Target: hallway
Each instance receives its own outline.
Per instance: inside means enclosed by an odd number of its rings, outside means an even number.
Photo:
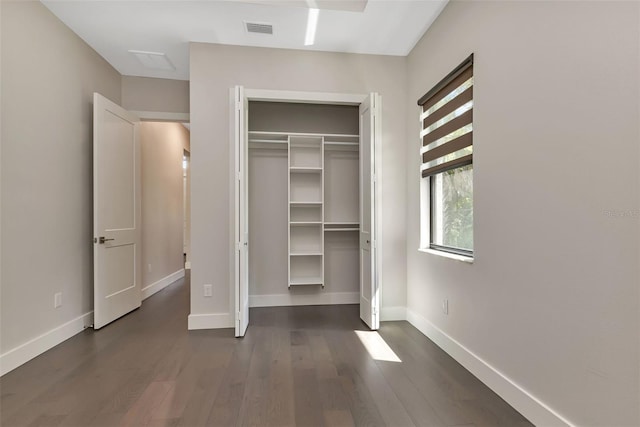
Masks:
[[[251,322],[245,339],[234,339],[232,329],[187,331],[189,293],[187,276],[146,300],[141,308],[97,332],[88,329],[1,378],[1,426],[103,426],[128,425],[176,426],[285,425],[312,426],[329,425],[524,426],[530,423],[407,322],[384,322],[379,333],[369,332],[359,319],[357,306],[326,306],[255,308],[251,310]]]

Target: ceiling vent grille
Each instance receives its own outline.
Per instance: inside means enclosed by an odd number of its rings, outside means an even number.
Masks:
[[[264,34],[273,35],[273,28],[272,24],[265,23],[245,22],[245,28],[248,33],[253,33]]]
[[[151,69],[155,70],[159,70],[172,71],[176,69],[175,67],[169,59],[164,53],[133,50],[127,51],[135,56],[145,67]]]

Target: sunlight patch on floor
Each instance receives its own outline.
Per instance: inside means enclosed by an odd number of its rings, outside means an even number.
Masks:
[[[358,337],[366,349],[374,360],[394,362],[402,362],[395,353],[379,334],[375,331],[360,331],[356,330],[355,332]]]

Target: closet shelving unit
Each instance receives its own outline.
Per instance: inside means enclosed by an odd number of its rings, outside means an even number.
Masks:
[[[324,240],[322,230],[324,215],[324,175],[323,171],[324,159],[324,145],[322,136],[310,136],[288,135],[288,160],[289,168],[288,183],[289,205],[289,263],[288,286],[311,285],[320,285],[324,287]],[[299,211],[304,209],[305,213]]]
[[[359,136],[350,134],[297,133],[291,132],[249,131],[249,143],[252,148],[287,149],[288,158],[288,287],[316,285],[325,286],[325,233],[347,233],[360,231],[357,218],[325,218],[325,153],[329,154],[342,151],[354,153],[359,152]]]

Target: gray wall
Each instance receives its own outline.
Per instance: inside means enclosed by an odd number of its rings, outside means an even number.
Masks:
[[[189,148],[189,133],[180,123],[142,122],[140,126],[142,183],[142,264],[142,288],[146,287],[184,268],[183,255],[184,210],[183,201],[183,171],[182,160],[184,150]]]
[[[128,110],[141,111],[169,112],[176,113],[189,113],[189,82],[187,81],[127,76],[122,76],[122,106]]]
[[[242,85],[247,88],[356,93],[381,92],[383,100],[383,147],[382,181],[384,223],[382,227],[383,263],[383,284],[382,305],[388,307],[405,306],[405,190],[404,155],[406,95],[403,76],[406,72],[406,58],[242,47],[194,43],[191,46],[190,78],[192,163],[192,192],[199,197],[192,200],[192,239],[191,314],[215,314],[222,324],[232,327],[232,288],[230,234],[230,190],[229,89],[235,85]],[[213,283],[214,298],[202,298],[203,284]]]
[[[639,101],[640,7],[638,2],[453,2],[447,7],[408,57],[407,142],[407,203],[408,313],[440,329],[516,384],[577,425],[639,425],[639,229]],[[475,263],[471,265],[419,252],[419,129],[417,99],[473,51],[474,55],[474,210]],[[439,305],[444,297],[449,298],[449,316],[444,315]],[[628,212],[632,215],[611,216],[610,211]]]
[[[93,256],[92,235],[92,95],[95,90],[116,102],[120,101],[121,77],[113,68],[38,2],[6,2],[1,3],[2,108],[2,165],[1,169],[2,241],[1,289],[2,295],[0,353],[4,353],[44,333],[92,310]],[[54,310],[55,292],[63,292],[63,307]]]

